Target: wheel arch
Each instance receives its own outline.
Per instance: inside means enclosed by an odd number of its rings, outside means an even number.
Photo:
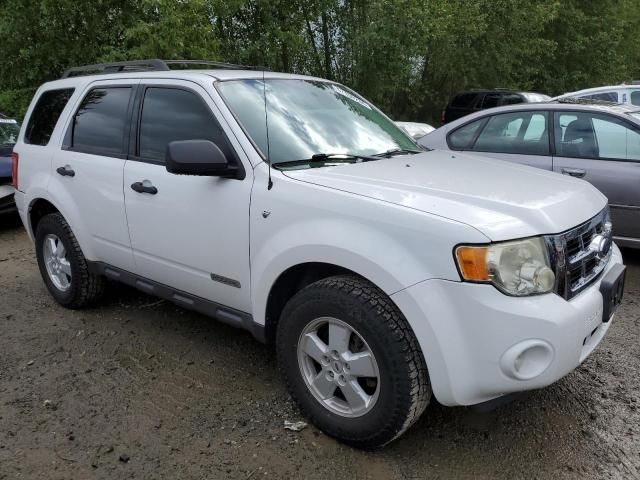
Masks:
[[[34,238],[38,223],[45,215],[53,213],[60,213],[59,209],[51,202],[43,198],[35,198],[30,204],[28,211],[28,219],[29,227]]]
[[[271,286],[267,298],[264,312],[265,328],[265,339],[270,345],[274,342],[277,329],[277,325],[282,311],[289,300],[298,292],[307,286],[319,280],[337,275],[346,274],[351,274],[363,278],[365,278],[351,270],[334,264],[323,262],[305,262],[300,264],[292,265],[280,274]]]
[[[69,225],[75,236],[86,258],[89,259],[94,259],[93,251],[88,243],[84,229],[80,228],[81,222],[78,210],[72,202],[70,197],[66,198],[67,202],[57,201],[49,196],[41,195],[35,197],[29,201],[26,215],[27,221],[25,225],[32,239],[35,240],[37,225],[44,216],[51,213],[57,213],[61,214]],[[63,205],[70,205],[70,208],[61,207]]]

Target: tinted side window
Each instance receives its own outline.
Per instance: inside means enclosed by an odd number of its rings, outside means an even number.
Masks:
[[[24,140],[27,144],[39,145],[44,146],[48,144],[52,133],[60,116],[70,97],[73,95],[74,88],[66,89],[50,90],[42,93],[33,110],[26,128]]]
[[[480,126],[484,123],[484,119],[480,119],[463,126],[459,128],[450,134],[447,139],[448,144],[451,149],[458,149],[460,150],[468,148],[475,136]]]
[[[490,93],[485,95],[483,100],[482,103],[481,108],[484,109],[492,108],[498,106],[498,105],[501,95],[497,93]]]
[[[521,96],[522,95],[509,93],[510,94],[507,94],[503,95],[501,105],[509,105],[523,103],[525,99]]]
[[[451,102],[450,106],[456,108],[471,108],[477,95],[476,93],[465,93],[456,95]]]
[[[491,117],[482,131],[473,147],[473,151],[520,154],[529,155],[549,155],[549,138],[547,124],[547,116],[545,112],[515,112],[513,113],[496,115]]]
[[[166,88],[152,87],[147,89],[145,93],[141,117],[139,139],[139,156],[143,158],[158,161],[164,161],[167,146],[171,141],[192,140],[211,140],[224,152],[228,159],[234,159],[235,155],[232,150],[221,127],[204,101],[196,94],[189,91],[173,88]]]
[[[640,90],[635,90],[630,92],[630,100],[631,104],[638,106],[640,106]]]
[[[83,100],[73,120],[73,130],[71,144],[73,150],[106,155],[119,155],[124,153],[124,145],[127,122],[127,114],[131,93],[131,87],[111,87],[107,88],[97,88],[90,91]]]
[[[601,92],[603,93],[598,93],[587,95],[580,98],[584,98],[596,100],[605,101],[617,103],[618,101],[618,96],[617,92]]]

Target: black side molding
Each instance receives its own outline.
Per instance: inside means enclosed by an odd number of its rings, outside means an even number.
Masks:
[[[94,274],[101,275],[111,280],[117,281],[133,287],[143,292],[168,300],[181,307],[196,311],[229,325],[249,331],[259,342],[266,343],[266,336],[265,327],[254,322],[252,315],[211,301],[142,277],[137,275],[101,262],[88,262],[89,271]]]

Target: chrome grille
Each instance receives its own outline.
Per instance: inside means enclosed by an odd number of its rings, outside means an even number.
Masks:
[[[596,281],[605,268],[611,256],[612,235],[608,209],[605,209],[593,218],[586,222],[566,232],[548,238],[551,260],[555,266],[556,278],[556,293],[567,299],[571,299],[591,284]]]

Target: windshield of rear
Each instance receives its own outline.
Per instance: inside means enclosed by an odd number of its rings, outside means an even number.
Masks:
[[[267,79],[265,83],[258,79],[246,79],[220,82],[215,84],[228,106],[266,159],[267,149],[267,131],[265,117],[265,96],[266,92],[269,155],[271,162],[276,163],[308,159],[319,153],[359,155],[371,155],[396,149],[418,149],[416,145],[408,135],[367,101],[345,87],[329,82],[295,79]]]
[[[0,118],[0,146],[14,145],[16,143],[20,127],[18,123],[15,120],[11,119]]]
[[[529,103],[544,102],[545,102],[551,99],[551,97],[547,95],[537,93],[525,92],[523,95]]]

